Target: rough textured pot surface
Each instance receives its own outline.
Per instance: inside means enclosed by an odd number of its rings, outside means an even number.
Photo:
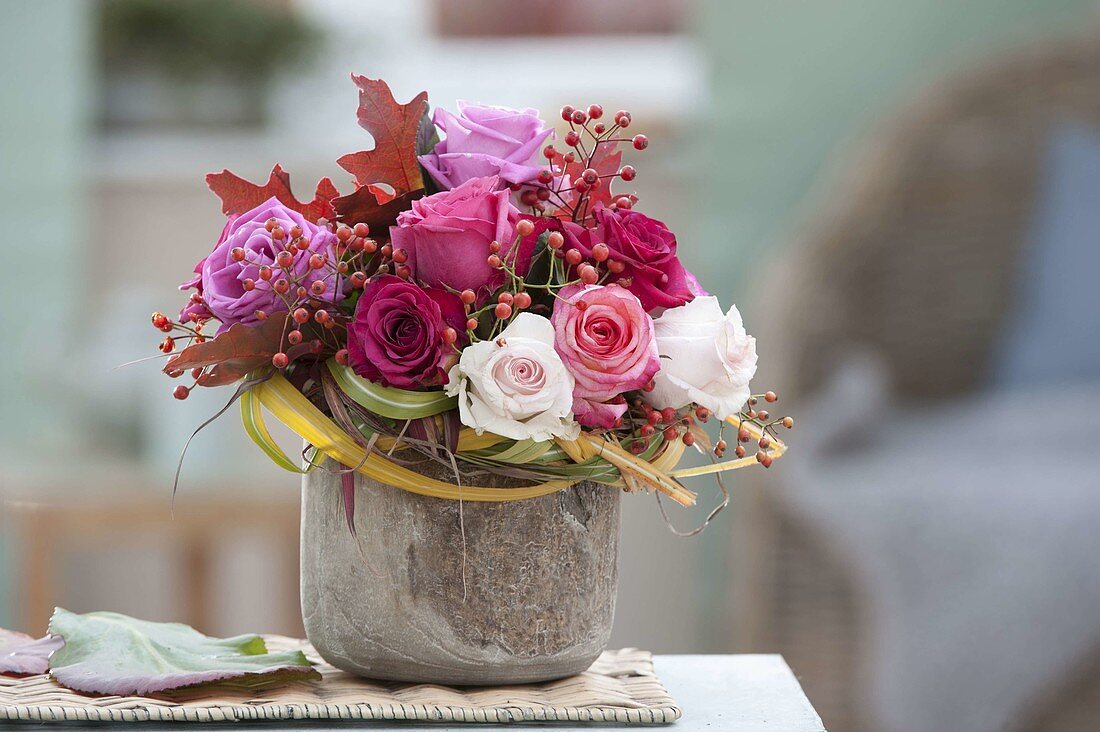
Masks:
[[[303,478],[301,585],[303,617],[308,638],[326,661],[344,670],[377,679],[450,684],[497,684],[543,681],[585,671],[607,645],[612,625],[616,593],[620,516],[620,490],[587,482],[541,498],[503,503],[463,502],[464,550],[458,502],[417,495],[356,476],[355,537],[349,532],[343,512],[339,477],[318,468]]]

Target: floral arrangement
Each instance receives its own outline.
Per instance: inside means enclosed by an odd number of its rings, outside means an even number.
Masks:
[[[794,426],[790,417],[773,417],[760,401],[775,402],[774,392],[752,395],[749,385],[758,364],[755,346],[735,306],[725,311],[680,262],[674,232],[637,209],[638,196],[612,190],[635,179],[636,168],[622,164],[621,143],[643,152],[649,143],[626,110],[609,115],[599,106],[563,107],[564,149],[538,112],[459,102],[457,114],[438,108],[430,118],[426,92],[400,105],[384,81],[352,76],[359,89],[358,121],[374,138],[374,148],[342,156],[337,162],[355,178],[355,190],[342,196],[327,177],[309,201],[292,195],[288,175],[277,165],[264,185],[249,183],[226,170],[206,176],[228,219],[218,241],[181,288],[191,293],[177,320],[157,312],[152,325],[166,333],[159,350],[170,356],[163,370],[174,379],[189,373],[192,383],[176,385],[174,395],[184,400],[195,386],[236,385],[246,431],[275,462],[290,471],[310,470],[325,455],[341,465],[350,522],[355,471],[404,490],[445,498],[479,501],[517,500],[546,494],[585,480],[663,494],[686,506],[696,498],[678,479],[771,462],[785,450],[776,428]],[[273,441],[264,423],[264,407],[308,443],[300,459],[292,459]],[[711,465],[675,468],[688,446],[711,456]],[[439,462],[453,473],[454,481],[431,479],[416,468],[425,461]],[[515,479],[512,487],[480,485],[487,473]],[[732,430],[734,457],[725,460],[727,428]],[[716,437],[703,426],[718,423]]]

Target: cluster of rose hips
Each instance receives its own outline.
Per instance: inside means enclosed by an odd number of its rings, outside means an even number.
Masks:
[[[564,261],[582,284],[593,285],[605,280],[609,274],[619,275],[625,270],[625,263],[611,258],[611,249],[604,243],[597,243],[592,248],[590,261],[586,261],[580,250],[574,248],[567,250],[563,249],[565,241],[561,232],[551,231],[547,237],[547,247],[552,256]],[[617,281],[621,286],[631,285],[631,279],[624,278]]]
[[[693,425],[707,423],[711,416],[710,410],[701,406],[679,410],[671,407],[657,409],[648,404],[642,396],[633,398],[629,421],[630,436],[626,439],[629,450],[635,454],[642,454],[649,446],[652,438],[659,433],[667,443],[679,438],[687,447],[696,444],[696,431],[692,430]],[[771,404],[779,400],[775,392],[769,391],[762,395],[749,397],[746,408],[739,413],[737,441],[734,452],[737,458],[742,458],[747,454],[746,445],[754,438],[746,424],[756,424],[761,435],[757,440],[758,450],[756,454],[757,461],[766,468],[772,466],[773,458],[771,454],[777,441],[776,426],[792,429],[795,421],[789,416],[773,418],[766,409],[756,409],[759,398]],[[721,437],[727,424],[723,421],[718,439],[710,450],[716,458],[723,458],[728,447],[726,440]],[[641,388],[645,393],[653,390],[653,382]],[[622,428],[625,420],[620,420],[615,428]]]
[[[171,353],[175,350],[177,339],[180,338],[200,343],[205,341],[205,337],[202,333],[203,322],[196,317],[191,317],[195,324],[192,328],[180,323],[176,323],[163,313],[157,311],[152,314],[151,323],[156,329],[167,334],[157,347],[164,354]],[[175,330],[178,335],[171,335]]]
[[[392,273],[406,280],[412,274],[407,264],[407,254],[403,249],[394,251],[391,244],[380,245],[371,237],[369,226],[361,222],[353,225],[339,224],[334,228],[336,239],[331,252],[309,254],[308,266],[310,271],[324,270],[324,278],[312,280],[307,290],[304,284],[305,276],[294,278],[295,260],[310,249],[298,226],[292,227],[288,244],[276,255],[276,264],[283,276],[273,282],[273,290],[283,298],[289,330],[285,334],[285,342],[293,347],[302,344],[305,337],[301,328],[309,326],[318,337],[311,340],[303,352],[314,355],[322,354],[327,347],[334,350],[337,363],[347,364],[347,349],[341,347],[341,339],[335,336],[330,344],[327,332],[346,327],[349,317],[332,302],[320,299],[330,291],[329,280],[333,280],[332,291],[342,290],[341,278],[346,278],[346,285],[353,289],[362,289],[373,275]],[[272,356],[272,365],[278,369],[285,369],[293,359],[289,349],[281,349]],[[281,241],[279,224],[272,219],[265,225],[275,241]],[[260,277],[269,281],[273,275],[270,267],[260,266]],[[231,254],[236,261],[246,261],[247,252],[234,250]],[[257,310],[256,319],[265,320],[268,314]],[[327,226],[328,222],[321,220],[318,225]],[[248,279],[244,284],[248,290]]]
[[[611,249],[604,243],[597,243],[592,248],[591,256],[592,262],[584,262],[584,257],[578,249],[571,249],[561,254],[561,247],[564,241],[560,234],[551,234],[548,241],[548,246],[556,255],[561,257],[570,267],[575,268],[578,278],[585,284],[595,284],[602,279],[599,269],[603,265],[609,274],[621,274],[625,269],[625,264],[621,261],[610,259]],[[630,281],[619,280],[622,286],[628,286]]]
[[[497,320],[494,332],[517,312],[530,308],[533,303],[532,295],[525,289],[528,285],[514,269],[514,257],[518,256],[519,242],[533,233],[534,225],[530,220],[522,219],[516,225],[516,239],[510,251],[511,257],[501,254],[502,246],[498,240],[491,241],[488,248],[487,264],[492,268],[502,270],[509,274],[511,285],[506,284],[504,290],[498,293],[496,299],[477,310],[473,309],[477,299],[477,293],[470,289],[458,293],[465,309],[467,319],[466,328],[473,341],[472,334],[479,326],[479,317],[489,311]],[[452,335],[452,329],[446,329],[443,334],[445,342],[452,344],[457,334]]]
[[[165,355],[170,354],[175,351],[178,342],[183,341],[189,343],[203,343],[206,339],[202,332],[204,321],[193,313],[190,320],[193,325],[175,322],[162,312],[156,311],[151,315],[151,322],[154,328],[166,334],[165,338],[158,344],[158,349]],[[186,399],[195,383],[190,386],[178,385],[173,389],[173,396],[180,400]],[[183,375],[184,370],[172,370],[167,373],[172,378],[178,378]],[[193,379],[197,380],[202,373],[203,368],[194,368],[191,373]],[[192,303],[197,301],[194,293],[191,298]]]
[[[778,395],[773,391],[768,391],[761,395],[751,396],[747,401],[746,408],[741,411],[738,418],[739,425],[734,453],[737,458],[743,458],[747,453],[746,446],[753,438],[753,434],[746,428],[745,424],[753,424],[757,426],[761,435],[757,440],[758,449],[755,455],[756,460],[767,469],[772,465],[773,459],[771,453],[777,440],[776,431],[777,425],[789,429],[793,428],[794,420],[791,416],[773,417],[768,410],[757,408],[760,398],[769,404],[778,401]],[[726,441],[720,438],[715,445],[715,457],[722,458],[727,447]]]
[[[504,290],[497,295],[496,302],[477,311],[470,311],[476,300],[476,293],[469,289],[459,294],[467,308],[467,330],[472,333],[478,326],[480,314],[490,311],[502,324],[517,312],[531,307],[533,301],[527,287],[553,295],[554,291],[572,284],[592,285],[605,281],[611,274],[620,275],[626,268],[621,261],[611,259],[611,250],[605,243],[593,245],[590,261],[577,249],[564,250],[565,239],[559,231],[550,231],[545,234],[547,247],[542,253],[564,263],[559,274],[551,268],[549,281],[542,283],[530,282],[516,271],[513,260],[501,256],[501,244],[496,241],[490,242],[487,263],[491,268],[503,270],[510,279]],[[518,257],[519,242],[534,233],[534,224],[529,220],[521,218],[516,227],[517,240],[511,251]],[[620,278],[614,283],[625,287],[631,285],[631,278]],[[587,307],[587,302],[581,301],[573,306],[583,309]],[[532,270],[537,262],[531,262]]]
[[[637,438],[630,442],[630,450],[637,455],[644,452],[649,445],[650,439],[660,431],[665,441],[670,442],[679,438],[688,446],[694,445],[696,438],[690,427],[697,421],[704,423],[710,419],[710,410],[700,406],[682,411],[671,407],[655,409],[639,396],[634,401],[633,405],[638,416],[632,420],[636,425],[634,432]],[[652,391],[654,383],[650,382],[641,389],[646,392]]]
[[[564,139],[565,144],[570,150],[562,154],[552,143],[543,148],[543,154],[549,166],[539,171],[534,185],[529,184],[512,186],[514,190],[520,191],[520,202],[535,212],[545,212],[551,203],[575,221],[584,218],[590,195],[617,177],[626,182],[634,180],[638,171],[632,166],[626,165],[613,172],[602,173],[596,169],[597,152],[601,145],[616,145],[623,142],[630,142],[636,150],[643,151],[649,146],[648,138],[641,134],[630,137],[616,136],[630,125],[632,120],[631,113],[623,109],[615,113],[611,127],[601,121],[605,113],[601,105],[591,104],[586,110],[567,105],[561,108],[561,118],[571,126]],[[637,195],[623,195],[613,200],[611,206],[628,210],[637,202]],[[574,176],[566,176],[567,168],[571,168]],[[590,148],[584,143],[587,136]],[[577,164],[583,160],[583,167]]]

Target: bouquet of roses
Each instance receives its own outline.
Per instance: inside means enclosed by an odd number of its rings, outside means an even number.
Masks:
[[[641,152],[649,145],[626,110],[610,115],[597,105],[563,108],[564,150],[536,111],[459,103],[457,114],[438,108],[430,118],[426,92],[400,105],[383,81],[352,76],[359,89],[358,121],[374,138],[374,149],[345,155],[337,162],[355,177],[355,190],[343,196],[326,177],[309,201],[293,196],[287,174],[277,165],[265,185],[252,184],[225,170],[206,177],[229,219],[217,243],[182,288],[191,294],[177,321],[156,312],[152,324],[167,334],[159,348],[170,357],[163,370],[174,379],[189,373],[193,384],[175,386],[175,396],[184,400],[195,386],[237,385],[245,428],[263,450],[288,471],[310,470],[326,455],[349,477],[355,472],[416,493],[468,500],[513,500],[543,495],[587,479],[633,490],[656,490],[687,506],[696,498],[677,479],[760,463],[766,467],[784,450],[775,428],[793,426],[789,417],[773,418],[748,385],[756,369],[755,343],[734,306],[725,311],[678,260],[676,236],[666,225],[636,210],[637,195],[613,191],[636,177],[635,167],[622,164],[621,142]],[[263,422],[263,407],[288,425],[308,443],[301,460],[291,460],[273,440]],[[675,466],[689,445],[713,457],[709,466],[677,470]],[[431,479],[415,469],[423,461],[438,461],[453,471],[454,481]],[[479,486],[477,476],[489,473],[515,478],[515,487]],[[735,433],[735,457],[724,461],[726,426]],[[720,426],[716,438],[701,425],[713,418]]]

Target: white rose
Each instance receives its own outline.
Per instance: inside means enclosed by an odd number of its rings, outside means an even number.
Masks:
[[[750,395],[749,382],[755,373],[757,362],[755,339],[746,333],[741,316],[736,307],[731,307],[724,315],[716,297],[702,295],[682,306],[667,310],[654,322],[661,367],[654,380],[655,388],[647,396],[650,403],[657,408],[671,407],[680,408],[694,402],[708,409],[721,419],[737,414]]]
[[[448,395],[459,395],[460,421],[480,433],[486,431],[517,440],[545,441],[558,437],[575,440],[579,434],[579,425],[574,421],[572,412],[574,380],[554,348],[554,330],[548,319],[529,313],[520,313],[495,340],[475,342],[463,350],[459,362],[449,372]]]

